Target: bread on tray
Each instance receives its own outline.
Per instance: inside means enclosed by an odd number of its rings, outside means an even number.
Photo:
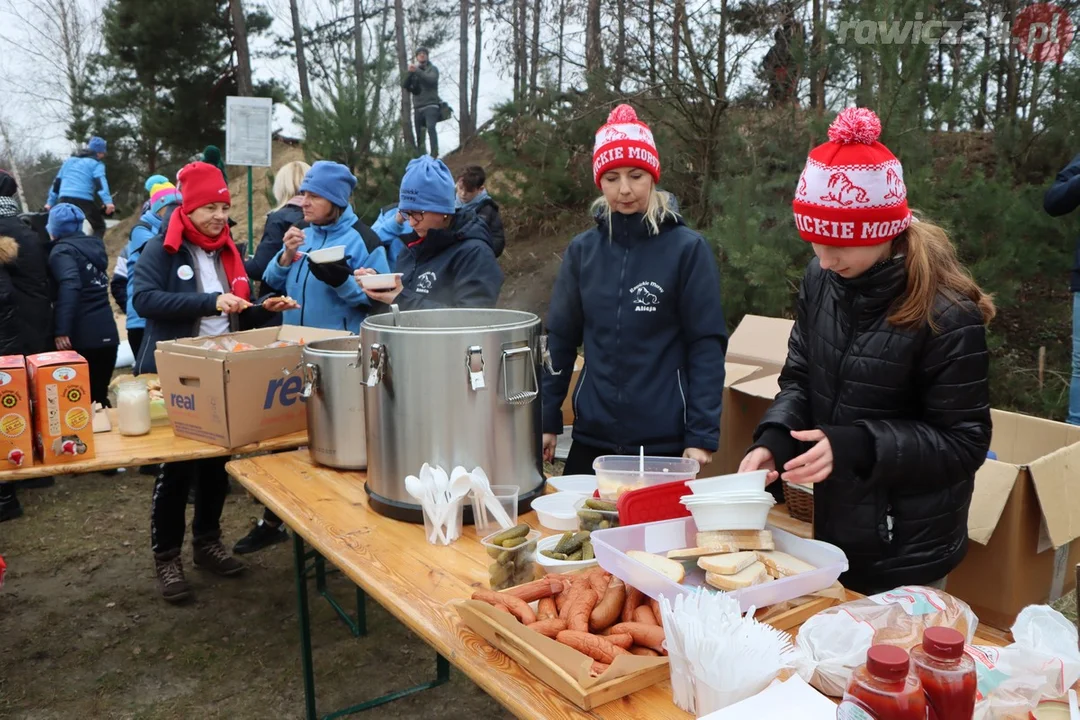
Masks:
[[[763,563],[755,562],[734,575],[724,575],[710,572],[706,572],[705,581],[711,586],[724,591],[733,591],[765,583],[773,580],[768,574]]]
[[[703,557],[698,560],[698,566],[707,572],[724,575],[734,575],[759,561],[757,553],[752,551],[739,552]]]
[[[642,563],[676,583],[680,583],[684,580],[685,574],[685,568],[680,562],[658,555],[644,551],[630,550],[625,554],[630,558]]]

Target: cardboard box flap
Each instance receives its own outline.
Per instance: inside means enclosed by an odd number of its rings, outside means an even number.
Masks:
[[[1049,536],[1054,548],[1059,548],[1080,536],[1080,488],[1076,483],[1080,467],[1080,444],[1073,444],[1046,455],[1030,463],[1028,468],[1032,477]]]
[[[199,347],[209,342],[218,343],[227,338],[253,345],[263,358],[268,353],[288,354],[290,348],[265,348],[270,344],[279,340],[301,343],[317,340],[350,336],[354,334],[346,330],[332,330],[302,326],[279,326],[238,332],[215,336],[203,336],[158,342],[157,350],[199,357],[226,358],[238,357],[241,353]],[[242,352],[255,352],[250,349]]]
[[[743,382],[732,386],[732,390],[753,397],[771,400],[774,399],[780,390],[779,381],[779,374],[773,374]]]
[[[763,369],[760,366],[748,365],[732,362],[725,362],[725,374],[724,387],[730,387],[738,383]]]
[[[726,358],[730,361],[750,365],[756,365],[778,369],[782,367],[787,358],[788,342],[794,321],[789,319],[750,315],[746,315],[729,338]]]
[[[997,454],[1000,461],[1020,466],[1028,465],[1035,461],[1060,449],[1080,442],[1080,427],[1031,416],[999,410],[992,410],[991,415],[993,430],[990,449]]]
[[[969,539],[983,545],[988,544],[1004,510],[1018,476],[1018,469],[1015,465],[988,459],[979,470],[976,475],[968,522]]]

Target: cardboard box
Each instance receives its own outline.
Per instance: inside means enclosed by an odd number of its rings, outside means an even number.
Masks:
[[[581,372],[584,367],[585,363],[584,357],[580,355],[576,358],[567,395],[562,404],[562,409],[563,423],[564,427],[573,425],[575,416],[574,409],[574,399],[577,383]]]
[[[273,348],[264,347],[276,341],[309,341],[348,336],[350,332],[294,326],[279,326],[235,333],[212,338],[200,337],[158,343],[155,356],[167,412],[175,435],[231,448],[306,429],[305,399],[301,397],[302,379],[298,370],[302,354],[302,345]],[[233,352],[199,347],[209,341],[219,342],[228,337],[260,349]]]
[[[0,470],[32,467],[34,463],[32,414],[25,358],[19,354],[12,356],[0,356]]]
[[[1080,534],[1080,504],[1074,495],[1080,461],[1080,427],[1015,413],[992,410],[993,432],[991,448],[999,460],[988,460],[977,473],[969,520],[969,552],[962,564],[948,576],[946,591],[968,603],[981,621],[999,628],[1010,628],[1018,612],[1028,605],[1054,601],[1075,587],[1074,569],[1080,561],[1080,543],[1073,542]]]
[[[26,364],[32,407],[35,449],[38,457],[44,465],[59,465],[94,458],[93,413],[90,392],[89,369],[85,359],[74,351],[59,351],[32,355],[26,358]]]

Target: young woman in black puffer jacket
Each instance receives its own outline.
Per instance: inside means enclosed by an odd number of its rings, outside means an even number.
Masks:
[[[991,436],[986,325],[996,313],[992,302],[960,264],[952,245],[941,228],[913,219],[908,208],[901,164],[878,139],[881,124],[870,110],[852,108],[841,112],[829,131],[830,141],[811,151],[792,204],[799,233],[815,250],[799,293],[796,322],[789,340],[789,356],[780,377],[781,390],[755,432],[755,443],[739,470],[769,469],[769,479],[815,484],[815,538],[837,545],[847,554],[850,569],[841,580],[855,591],[874,593],[910,583],[943,587],[946,575],[962,561],[967,549],[967,521],[976,472],[986,458]]]

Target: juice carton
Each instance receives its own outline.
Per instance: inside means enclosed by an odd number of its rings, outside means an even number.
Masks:
[[[0,470],[31,467],[34,463],[31,405],[28,388],[25,358],[19,354],[10,356],[0,356]]]
[[[26,360],[33,411],[36,452],[45,465],[63,464],[94,458],[93,417],[88,366],[84,358],[74,351],[57,351],[28,356]]]

